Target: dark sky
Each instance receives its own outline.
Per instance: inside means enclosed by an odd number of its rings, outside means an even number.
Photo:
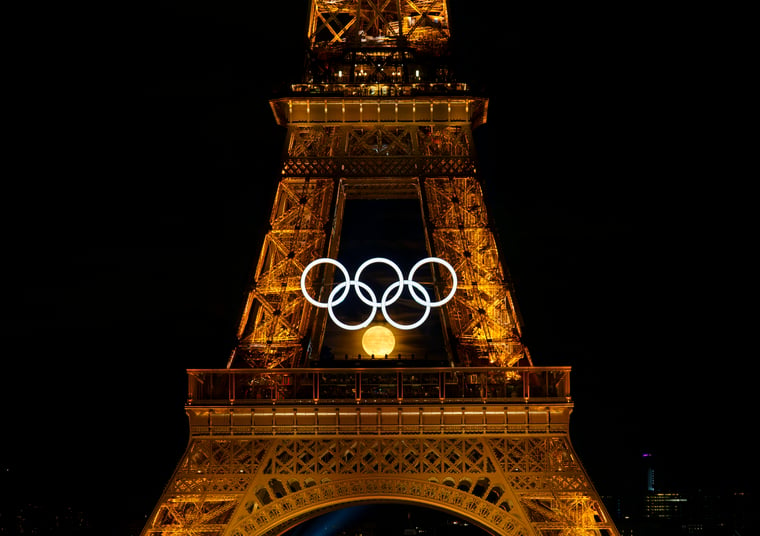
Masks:
[[[275,126],[267,100],[301,73],[307,1],[242,3],[158,2],[139,8],[45,12],[28,21],[13,51],[11,143],[3,197],[5,307],[3,397],[5,410],[0,462],[18,501],[58,505],[64,499],[99,520],[117,507],[125,527],[110,534],[128,534],[151,510],[186,446],[185,369],[224,367],[249,276],[259,253],[275,188],[284,132]],[[748,336],[754,314],[746,258],[757,243],[748,231],[750,194],[730,180],[738,173],[715,140],[709,78],[701,68],[715,58],[710,34],[691,30],[677,14],[609,6],[600,11],[558,13],[496,8],[496,2],[451,1],[451,20],[460,77],[491,99],[487,124],[476,133],[491,211],[498,225],[504,258],[512,274],[534,364],[573,366],[573,443],[601,493],[615,493],[629,485],[633,464],[642,451],[654,451],[673,485],[747,486],[749,399],[755,375],[748,367],[758,355]]]

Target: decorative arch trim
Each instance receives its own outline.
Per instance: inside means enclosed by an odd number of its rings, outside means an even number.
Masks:
[[[443,510],[468,520],[494,534],[505,536],[532,536],[533,532],[518,518],[499,507],[461,490],[433,482],[394,477],[388,478],[378,477],[374,478],[360,477],[325,482],[287,495],[263,507],[257,508],[235,523],[226,534],[230,536],[276,536],[309,518],[317,511],[321,514],[338,508],[356,504],[388,501],[413,503]]]

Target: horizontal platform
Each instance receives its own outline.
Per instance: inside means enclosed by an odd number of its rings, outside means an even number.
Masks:
[[[364,405],[358,406],[300,405],[238,408],[228,407],[187,407],[192,435],[253,435],[258,436],[299,434],[297,435],[366,434],[460,435],[465,434],[524,434],[567,433],[572,404],[555,404],[543,406],[509,405],[427,405],[404,403],[402,407]]]
[[[271,100],[270,105],[279,125],[332,123],[336,124],[367,123],[403,124],[416,123],[472,124],[475,126],[486,122],[488,101],[486,98],[470,97],[435,96],[411,98],[333,97],[304,95],[293,97],[287,97]]]
[[[244,406],[282,404],[391,404],[410,403],[469,404],[473,403],[526,404],[570,403],[570,367],[418,367],[346,368],[328,367],[295,369],[188,369],[188,406]]]

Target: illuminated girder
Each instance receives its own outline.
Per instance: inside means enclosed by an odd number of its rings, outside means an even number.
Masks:
[[[567,428],[572,405],[560,397],[539,402],[472,404],[436,404],[429,401],[410,405],[385,405],[295,404],[274,400],[214,400],[213,408],[202,398],[188,405],[191,439],[185,455],[144,531],[142,536],[187,535],[220,536],[272,536],[280,534],[317,512],[323,513],[360,502],[398,501],[429,506],[464,518],[494,534],[505,536],[617,536],[616,530],[570,444]]]
[[[480,184],[472,177],[446,177],[425,179],[425,191],[427,199],[429,229],[432,234],[436,254],[453,264],[459,276],[459,290],[447,309],[451,329],[461,349],[460,360],[467,362],[478,359],[486,359],[491,363],[512,366],[522,359],[530,362],[529,355],[520,340],[520,327],[509,282],[500,261],[494,235],[491,229]]]
[[[349,41],[363,41],[372,40],[381,42],[385,40],[403,38],[410,41],[438,41],[445,44],[449,37],[447,4],[444,0],[313,0],[311,4],[311,10],[308,37],[312,47]]]
[[[238,344],[234,355],[247,361],[250,366],[272,367],[297,365],[302,355],[302,341],[307,332],[310,308],[303,297],[300,287],[300,277],[303,270],[324,248],[326,240],[326,229],[330,221],[330,211],[333,195],[333,181],[329,179],[285,178],[279,184],[270,221],[270,229],[265,238],[257,265],[253,283],[247,299],[238,330]]]
[[[443,125],[390,125],[381,123],[337,126],[320,126],[316,128],[298,126],[292,127],[288,155],[283,165],[283,174],[292,176],[329,175],[340,175],[346,177],[373,177],[418,176],[422,174],[466,174],[475,172],[475,160],[472,156],[472,148],[465,129],[461,126]]]
[[[375,124],[346,125],[342,126],[294,127],[291,134],[288,157],[294,159],[317,157],[345,158],[360,156],[424,156],[471,157],[472,149],[470,140],[461,126],[413,125],[400,126],[381,123]]]
[[[311,3],[310,20],[307,34],[309,45],[305,82],[313,84],[354,84],[354,91],[366,83],[415,84],[451,81],[446,52],[449,36],[448,13],[445,0],[316,0]],[[310,88],[324,90],[324,86]]]

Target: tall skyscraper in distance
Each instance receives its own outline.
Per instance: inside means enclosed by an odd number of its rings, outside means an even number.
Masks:
[[[655,492],[655,471],[653,463],[653,455],[650,453],[645,453],[641,455],[645,462],[646,480],[646,490],[649,492]]]

